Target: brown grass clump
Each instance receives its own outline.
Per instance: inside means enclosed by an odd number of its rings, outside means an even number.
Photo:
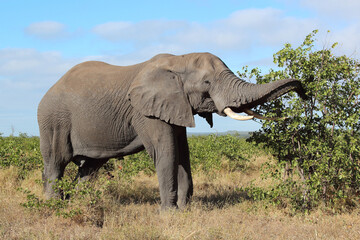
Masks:
[[[144,174],[139,174],[130,181],[120,179],[114,172],[115,178],[110,180],[103,176],[99,176],[97,180],[92,183],[94,188],[103,191],[100,200],[91,205],[87,199],[76,199],[69,205],[68,210],[75,209],[81,209],[83,213],[66,218],[57,215],[53,212],[24,208],[20,204],[26,202],[26,194],[17,188],[30,189],[36,196],[42,196],[42,185],[36,181],[41,179],[41,173],[37,170],[23,180],[17,179],[17,168],[0,169],[0,239],[138,239],[253,239],[359,239],[360,233],[360,225],[359,210],[346,214],[330,215],[319,210],[308,215],[297,214],[289,215],[286,210],[261,202],[254,202],[247,198],[247,194],[238,189],[247,185],[251,180],[256,179],[257,183],[262,184],[258,170],[261,163],[269,159],[259,158],[252,162],[246,173],[238,172],[218,172],[211,174],[194,174],[194,193],[193,200],[187,210],[159,213],[159,194],[156,176],[148,176]]]

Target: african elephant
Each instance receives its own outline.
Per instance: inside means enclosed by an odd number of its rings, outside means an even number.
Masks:
[[[245,112],[260,117],[249,109],[291,91],[295,91],[303,98],[307,98],[299,80],[287,79],[260,85],[248,83],[235,76],[219,58],[209,53],[193,53],[178,56],[167,54],[160,54],[145,62],[130,66],[116,66],[101,62],[91,61],[78,64],[70,70],[45,94],[38,107],[38,121],[40,132],[40,143],[44,164],[43,178],[45,195],[48,197],[57,196],[52,187],[56,179],[62,178],[65,168],[71,161],[78,165],[78,178],[83,181],[99,169],[109,158],[120,157],[138,152],[145,149],[154,160],[160,188],[161,208],[184,207],[193,193],[193,186],[190,165],[186,127],[195,127],[194,114],[204,117],[212,127],[212,113],[239,119],[250,119],[254,116],[240,116],[235,113]]]

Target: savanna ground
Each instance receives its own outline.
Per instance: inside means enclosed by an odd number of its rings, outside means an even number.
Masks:
[[[41,177],[41,158],[39,154],[37,138],[33,138],[31,146],[19,145],[18,141],[31,138],[16,138],[12,143],[2,136],[0,154],[0,233],[0,239],[360,239],[360,211],[356,209],[347,212],[335,213],[325,207],[320,206],[308,213],[298,212],[285,205],[275,205],[265,201],[256,201],[248,196],[244,189],[251,184],[258,186],[268,186],[272,180],[262,179],[262,163],[274,161],[270,155],[250,144],[232,137],[224,137],[222,147],[227,149],[220,155],[215,154],[218,146],[210,145],[219,141],[219,137],[191,137],[190,142],[194,172],[194,195],[188,209],[165,212],[159,212],[159,195],[157,179],[150,160],[144,160],[145,153],[120,160],[114,160],[101,170],[96,179],[86,185],[68,189],[66,181],[61,183],[63,188],[68,190],[72,195],[71,201],[65,200],[49,202],[43,200]],[[67,175],[75,175],[75,168],[73,164],[67,168]],[[32,162],[31,166],[24,166],[17,160]],[[200,154],[209,160],[200,159]],[[134,165],[135,160],[143,165]],[[249,151],[244,155],[241,151]]]

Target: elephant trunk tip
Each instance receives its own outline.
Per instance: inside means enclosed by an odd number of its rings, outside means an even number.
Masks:
[[[297,89],[296,87],[295,90],[300,97],[304,100],[309,100],[309,96],[307,95],[305,90],[303,86],[299,80],[298,80],[292,79],[298,83]]]
[[[310,98],[305,92],[303,88],[302,91],[299,91],[297,92],[302,99],[306,101],[310,99]]]

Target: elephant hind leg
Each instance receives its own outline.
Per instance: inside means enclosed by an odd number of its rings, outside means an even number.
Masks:
[[[62,132],[54,130],[50,132],[51,131],[44,131],[46,132],[40,130],[40,147],[43,158],[44,164],[44,168],[43,172],[42,177],[44,184],[44,191],[46,198],[56,197],[60,197],[61,193],[54,190],[54,186],[57,180],[61,179],[63,177],[64,171],[67,165],[72,159],[72,149],[70,139],[67,134],[65,134]]]
[[[62,178],[64,173],[65,167],[67,167],[62,164],[53,164],[49,163],[45,165],[44,166],[44,170],[42,176],[42,178],[44,186],[44,192],[47,199],[54,197],[59,198],[62,194],[54,189],[54,187],[55,183],[56,185],[56,181]]]

